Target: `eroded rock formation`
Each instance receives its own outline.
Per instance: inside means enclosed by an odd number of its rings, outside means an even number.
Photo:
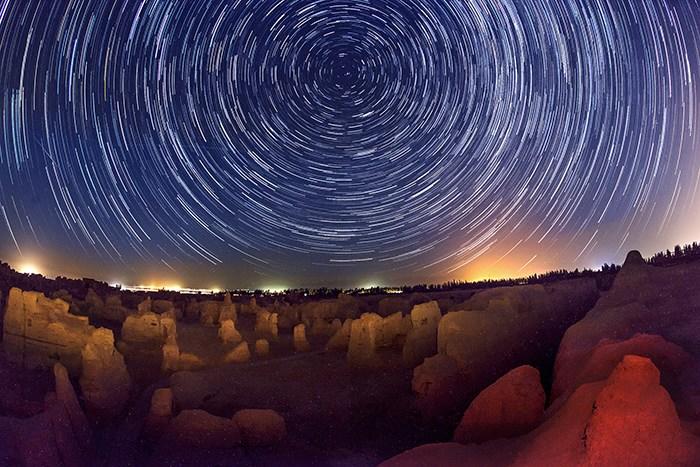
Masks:
[[[69,313],[69,304],[59,299],[52,300],[37,292],[26,292],[13,287],[8,296],[3,329],[3,345],[8,358],[27,368],[32,368],[40,366],[50,367],[59,360],[74,376],[80,374],[82,349],[95,328],[90,325],[87,317],[76,316]]]

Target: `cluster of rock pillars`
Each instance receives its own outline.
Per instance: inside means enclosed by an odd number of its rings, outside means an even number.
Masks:
[[[393,298],[350,296],[293,303],[225,296],[211,301],[192,296],[170,301],[145,298],[134,311],[122,305],[118,292],[102,298],[91,289],[84,298],[12,288],[5,300],[0,380],[0,465],[56,466],[109,465],[261,465],[526,466],[700,466],[700,262],[667,267],[648,266],[637,252],[631,252],[609,291],[599,289],[594,278],[457,293],[435,293]],[[374,436],[371,444],[359,433],[376,423],[387,437]]]

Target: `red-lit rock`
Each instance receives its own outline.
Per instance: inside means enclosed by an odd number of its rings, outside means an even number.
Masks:
[[[454,441],[466,444],[474,442],[478,443],[499,438],[509,438],[527,433],[536,427],[542,421],[546,396],[540,380],[540,374],[538,370],[530,366],[521,366],[509,372],[484,390],[474,399],[465,413],[454,435]]]
[[[386,461],[382,466],[454,465],[525,466],[612,466],[617,465],[644,466],[700,466],[700,439],[683,429],[669,394],[659,383],[659,372],[650,359],[636,356],[626,356],[606,381],[585,384],[576,389],[566,401],[535,430],[521,437],[491,441],[478,445],[458,446],[450,443],[423,446],[406,452]]]
[[[638,334],[627,340],[619,340],[603,339],[587,354],[584,360],[573,365],[562,366],[558,367],[552,389],[552,400],[585,383],[606,379],[625,355],[633,354],[650,358],[661,371],[663,379],[676,380],[691,361],[692,357],[678,345],[668,342],[662,336],[645,334]],[[668,385],[672,386],[676,381],[669,381]]]

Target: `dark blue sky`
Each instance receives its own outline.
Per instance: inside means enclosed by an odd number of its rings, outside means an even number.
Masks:
[[[220,1],[0,1],[0,78],[3,94],[0,127],[0,258],[18,266],[31,263],[46,273],[91,277],[129,284],[156,283],[207,287],[358,286],[521,275],[555,268],[591,267],[620,259],[634,247],[648,253],[699,237],[700,142],[699,138],[700,6],[697,1],[530,0]]]

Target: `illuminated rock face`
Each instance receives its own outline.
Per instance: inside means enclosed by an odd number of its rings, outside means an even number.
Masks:
[[[354,318],[358,315],[360,306],[358,300],[351,296],[343,294],[340,294],[337,299],[330,299],[318,300],[305,303],[298,307],[302,322],[308,326],[312,325],[315,319],[324,319],[326,320]]]
[[[404,320],[403,316],[401,312],[397,312],[383,319],[378,345],[381,347],[392,347],[400,335],[405,335]]]
[[[326,350],[337,351],[343,351],[347,350],[350,340],[351,330],[353,319],[348,318],[343,322],[342,326],[331,338],[326,345]]]
[[[157,438],[163,433],[172,419],[173,399],[173,394],[171,388],[159,388],[154,391],[151,400],[150,410],[144,422],[145,436],[152,438]]]
[[[342,326],[342,322],[337,318],[331,321],[321,318],[315,318],[312,323],[309,333],[312,336],[321,336],[329,338],[335,334]]]
[[[269,355],[270,351],[270,345],[268,341],[264,339],[258,339],[255,343],[255,354],[261,357],[266,357]]]
[[[681,401],[680,411],[700,418],[700,321],[700,288],[696,286],[700,280],[700,261],[669,267],[661,267],[644,264],[637,252],[631,252],[614,281],[612,287],[581,320],[566,330],[557,354],[554,372],[553,398],[559,397],[571,388],[582,371],[607,373],[619,361],[621,352],[631,352],[650,357],[662,371],[662,380],[664,384],[672,382],[666,377],[675,373],[676,379],[680,381],[681,391],[676,391],[672,385],[667,385],[675,400]],[[684,363],[683,353],[689,354],[692,361]]]
[[[75,376],[80,375],[81,361],[81,350],[94,330],[90,325],[87,317],[76,316],[69,313],[69,304],[59,299],[51,300],[38,292],[26,292],[12,287],[8,296],[3,329],[3,345],[9,359],[28,368],[34,368],[40,366],[49,367],[59,360]]]
[[[255,333],[260,337],[276,340],[278,337],[278,322],[279,316],[275,313],[271,313],[266,310],[260,310],[256,315]]]
[[[659,383],[659,371],[649,359],[631,355],[624,357],[607,380],[580,385],[564,403],[551,413],[541,425],[526,435],[508,440],[489,441],[482,444],[463,445],[452,443],[425,445],[399,455],[381,464],[385,467],[428,465],[454,466],[475,465],[506,466],[640,466],[644,467],[667,466],[700,466],[700,438],[684,430],[668,392]]]
[[[553,400],[585,383],[606,379],[625,355],[633,354],[650,358],[660,370],[667,387],[672,387],[682,378],[682,374],[691,364],[692,357],[679,346],[667,341],[662,336],[646,334],[638,334],[629,339],[623,340],[602,339],[587,355],[585,361],[577,361],[576,364],[558,368],[552,390],[552,396]]]
[[[443,395],[434,390],[428,396],[436,398],[436,402],[422,401],[429,406],[438,406],[439,399],[460,397],[464,408],[472,398],[502,375],[516,367],[541,360],[556,348],[567,327],[583,317],[599,297],[594,279],[576,279],[550,284],[495,288],[479,292],[463,304],[465,311],[449,312],[439,320],[437,335],[437,352],[453,359],[468,378],[466,384],[454,389],[459,392]]]
[[[293,334],[293,342],[294,348],[296,352],[306,352],[310,351],[310,345],[307,339],[306,334],[306,328],[304,324],[299,324],[294,327]]]
[[[109,418],[116,416],[123,410],[128,400],[131,383],[123,357],[115,348],[112,331],[101,328],[93,332],[82,351],[82,374],[80,378],[80,384],[87,410],[98,417]]]
[[[226,363],[244,363],[249,361],[251,357],[249,347],[247,342],[243,341],[226,355],[224,359]]]
[[[381,364],[376,352],[380,337],[381,328],[383,320],[379,315],[372,313],[367,313],[352,322],[347,358],[349,363],[353,366],[358,367],[375,367]]]
[[[414,367],[423,362],[424,359],[437,353],[437,346],[438,326],[442,317],[437,301],[432,301],[414,306],[410,314],[412,327],[408,334],[403,350],[403,356],[404,364],[410,367]]]
[[[135,315],[128,316],[123,324],[121,334],[121,340],[129,344],[161,346],[165,341],[168,333],[167,329],[163,324],[160,316],[150,311],[146,311]]]
[[[540,381],[540,374],[538,370],[530,366],[521,366],[509,372],[483,391],[474,399],[465,413],[454,435],[454,441],[466,444],[473,442],[479,443],[493,439],[506,438],[522,435],[532,430],[541,422],[544,412],[546,396]]]
[[[240,333],[236,328],[233,320],[225,320],[220,323],[220,327],[218,332],[218,336],[221,341],[225,343],[237,343],[242,341],[242,337]]]

